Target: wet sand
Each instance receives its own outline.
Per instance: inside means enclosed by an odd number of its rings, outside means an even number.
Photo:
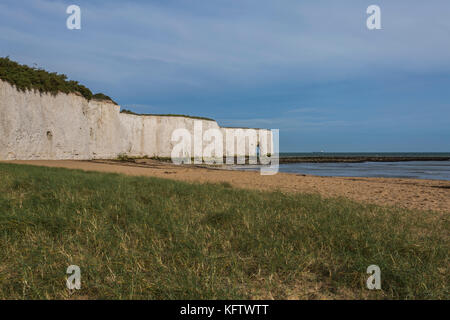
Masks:
[[[317,193],[326,198],[331,197],[345,197],[359,202],[376,204],[386,206],[394,206],[411,209],[430,210],[441,212],[450,213],[450,181],[389,178],[358,178],[336,177],[321,177],[317,176],[281,173],[271,176],[263,176],[258,172],[248,172],[189,166],[179,166],[164,162],[143,159],[132,162],[121,162],[104,160],[86,161],[61,160],[51,161],[44,160],[24,161],[7,161],[12,163],[85,170],[89,171],[110,172],[119,173],[136,176],[151,176],[193,182],[228,182],[234,187],[251,189],[268,190],[278,190],[286,192]]]

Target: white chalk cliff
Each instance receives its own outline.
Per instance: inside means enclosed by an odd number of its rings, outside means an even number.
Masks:
[[[220,128],[216,121],[210,120],[200,120],[187,117],[163,116],[144,116],[120,113],[120,106],[116,105],[109,101],[87,100],[81,95],[60,93],[55,96],[48,94],[31,91],[18,91],[15,87],[4,81],[0,80],[0,160],[26,160],[45,159],[49,160],[66,159],[114,159],[120,154],[127,154],[128,156],[169,157],[176,142],[171,141],[172,133],[175,129],[184,128],[193,134],[194,122],[201,121],[203,132],[211,128],[220,129],[225,139],[226,134],[237,130],[229,128]],[[261,145],[261,152],[272,153],[272,144],[270,130],[258,130],[258,140],[262,132],[267,135],[269,142],[266,146]],[[252,152],[256,147],[255,142],[247,143],[245,154]],[[236,144],[246,143],[245,137],[238,135]]]

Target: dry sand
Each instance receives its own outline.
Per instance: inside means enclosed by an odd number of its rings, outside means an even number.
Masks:
[[[325,197],[335,197],[342,196],[359,202],[370,203],[387,206],[395,206],[412,209],[431,210],[450,213],[450,181],[388,178],[358,178],[336,177],[322,177],[307,175],[281,173],[271,176],[263,176],[256,172],[247,172],[207,168],[202,168],[191,166],[179,166],[168,163],[151,160],[137,160],[136,163],[99,160],[93,161],[44,161],[38,160],[36,161],[8,161],[13,163],[86,170],[90,171],[111,172],[137,176],[152,176],[192,182],[229,182],[233,187],[264,190],[279,190],[285,192],[317,193]]]

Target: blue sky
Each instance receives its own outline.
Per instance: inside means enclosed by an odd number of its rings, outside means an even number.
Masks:
[[[97,1],[3,0],[0,4],[0,56],[9,56],[13,60],[66,74],[97,92],[105,92],[125,108],[144,113],[177,113],[212,117],[222,125],[273,128],[280,129],[280,151],[323,151],[333,152],[401,151],[450,152],[450,1],[382,0],[311,1],[221,0]],[[382,30],[369,31],[366,27],[366,7],[374,3],[381,7]],[[80,5],[82,12],[82,30],[66,29],[66,8],[72,4]]]

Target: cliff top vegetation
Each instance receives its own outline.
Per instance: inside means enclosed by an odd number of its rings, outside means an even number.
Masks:
[[[103,101],[108,100],[116,104],[111,98],[101,93],[94,94],[86,87],[76,81],[69,80],[65,74],[51,73],[41,69],[20,64],[9,59],[9,57],[0,57],[0,78],[14,86],[21,91],[33,90],[42,93],[50,93],[53,95],[60,93],[78,93],[88,100],[94,99]]]
[[[214,119],[203,117],[198,116],[194,116],[175,114],[142,114],[136,113],[132,111],[125,109],[124,109],[120,111],[122,113],[140,116],[158,116],[177,117],[182,117],[194,119],[204,120],[211,121],[215,121]]]

